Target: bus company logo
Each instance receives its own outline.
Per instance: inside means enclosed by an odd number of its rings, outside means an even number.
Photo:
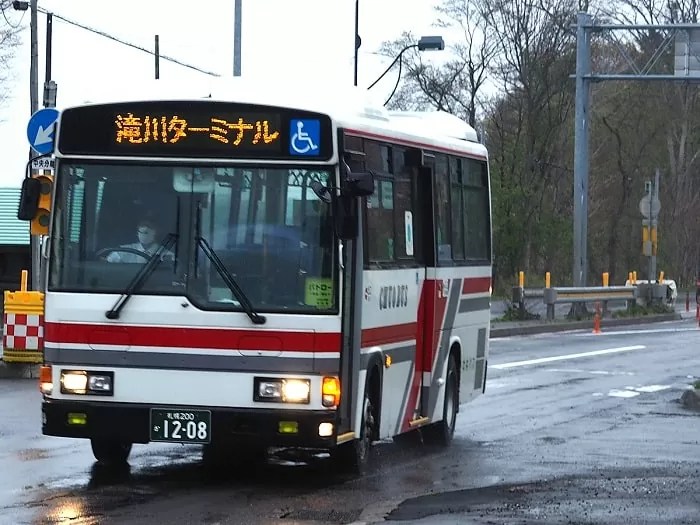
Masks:
[[[364,288],[364,299],[365,301],[369,301],[371,299],[372,295],[372,289],[371,285]]]
[[[379,306],[380,310],[406,307],[408,304],[408,285],[390,285],[381,287],[379,299]]]

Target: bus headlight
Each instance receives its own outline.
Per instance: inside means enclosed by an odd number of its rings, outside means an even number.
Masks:
[[[310,401],[310,381],[306,379],[290,379],[262,378],[256,377],[254,383],[254,401],[271,402],[299,403],[308,404]]]
[[[88,377],[86,371],[64,371],[61,372],[61,393],[68,394],[85,394],[87,390]]]
[[[86,394],[95,395],[113,395],[113,382],[114,376],[113,372],[105,372],[77,370],[62,370],[60,382],[61,384],[61,393],[66,394],[82,395]]]

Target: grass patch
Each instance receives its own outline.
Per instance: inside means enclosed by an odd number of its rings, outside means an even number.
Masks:
[[[635,303],[632,307],[624,310],[618,310],[613,313],[613,318],[640,317],[650,315],[655,315],[673,313],[675,309],[663,303],[650,305],[651,306],[641,306]]]
[[[503,316],[493,320],[496,322],[508,322],[517,321],[538,320],[541,318],[540,314],[536,314],[529,311],[525,307],[525,311],[521,311],[519,307],[516,306],[511,303],[506,303],[506,309]]]
[[[693,382],[693,384],[694,388],[696,389],[700,389],[700,380]]]

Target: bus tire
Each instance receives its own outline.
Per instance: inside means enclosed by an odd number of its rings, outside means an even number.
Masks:
[[[132,444],[120,441],[92,438],[91,441],[91,446],[93,454],[98,463],[109,465],[121,465],[126,463],[132,448]]]
[[[340,445],[333,451],[332,456],[338,470],[344,473],[355,475],[361,475],[365,473],[368,467],[372,440],[375,430],[376,417],[375,416],[374,405],[368,391],[364,396],[363,415],[360,427],[360,437],[350,442]]]
[[[425,444],[443,447],[449,446],[452,441],[455,432],[456,418],[459,406],[459,390],[458,373],[455,355],[451,354],[449,358],[445,384],[445,392],[443,408],[443,417],[441,421],[428,425],[422,429],[423,440]]]

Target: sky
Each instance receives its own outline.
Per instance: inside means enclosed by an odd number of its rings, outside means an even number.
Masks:
[[[278,77],[310,80],[314,77],[332,78],[339,83],[352,85],[354,65],[354,24],[355,0],[242,0],[241,76],[245,79]],[[145,48],[153,49],[155,36],[159,35],[160,53],[224,76],[233,76],[234,0],[211,0],[198,2],[179,0],[122,0],[115,2],[88,0],[39,0],[39,7],[81,24],[107,33]],[[53,16],[51,76],[58,86],[57,107],[78,104],[100,95],[119,96],[126,86],[134,87],[140,81],[154,79],[154,57],[62,21]],[[360,0],[359,31],[362,43],[358,64],[358,86],[368,86],[381,74],[392,60],[377,53],[383,41],[399,37],[404,30],[417,35],[443,35],[449,47],[449,36],[434,26],[436,0]],[[10,9],[6,13],[10,23],[22,23],[22,46],[18,48],[11,69],[12,81],[2,86],[10,98],[0,109],[0,138],[3,168],[0,172],[0,187],[20,187],[29,151],[26,129],[30,114],[30,44],[29,11],[24,15]],[[208,79],[207,75],[160,59],[160,78],[174,80],[193,87]],[[42,107],[45,74],[46,14],[38,13],[39,54],[39,107]],[[397,70],[388,74],[373,89],[379,97],[389,95],[396,80]]]

